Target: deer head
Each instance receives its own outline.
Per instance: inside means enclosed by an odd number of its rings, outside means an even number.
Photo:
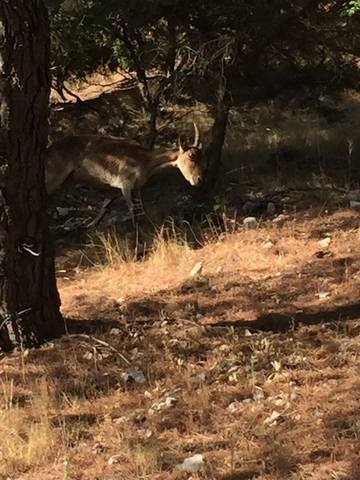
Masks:
[[[195,122],[193,122],[195,134],[193,144],[190,146],[183,145],[179,138],[179,151],[178,156],[176,161],[176,165],[180,170],[183,175],[188,182],[193,186],[199,185],[202,181],[204,176],[204,169],[202,153],[202,146],[200,142],[200,137],[198,128]]]

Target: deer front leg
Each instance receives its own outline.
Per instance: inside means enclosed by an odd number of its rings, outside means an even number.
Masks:
[[[132,192],[132,195],[134,207],[134,213],[138,216],[143,215],[147,214],[146,213],[142,200],[141,191],[137,189],[136,190]]]
[[[134,227],[135,227],[135,222],[134,207],[134,203],[132,197],[132,188],[129,186],[125,186],[122,188],[122,192],[129,210],[132,222]]]
[[[137,210],[137,216],[141,215],[146,217],[153,227],[155,227],[155,225],[152,219],[144,205],[142,199],[141,191],[140,189],[135,191],[135,203],[134,201],[136,212]]]

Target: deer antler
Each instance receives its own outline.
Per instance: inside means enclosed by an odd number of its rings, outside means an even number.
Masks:
[[[200,139],[199,128],[198,130],[197,124],[193,121],[194,130],[195,134],[193,145],[195,147],[199,147]]]

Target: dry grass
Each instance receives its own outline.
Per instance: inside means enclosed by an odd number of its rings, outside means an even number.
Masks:
[[[170,265],[178,263],[179,257],[186,256],[190,253],[191,249],[186,239],[186,233],[175,225],[173,220],[169,220],[155,230],[155,232],[148,236],[148,246],[145,237],[142,241],[142,245],[139,241],[140,234],[136,230],[132,240],[112,227],[104,231],[99,231],[89,234],[89,238],[84,255],[92,266],[102,268],[127,266],[146,259],[155,267],[162,267],[169,268]]]
[[[281,100],[261,103],[248,109],[233,109],[226,140],[225,161],[229,169],[233,171],[231,178],[241,183],[252,182],[256,179],[257,191],[268,190],[280,185],[297,183],[303,186],[305,180],[314,186],[332,185],[336,181],[346,186],[358,183],[359,167],[359,150],[360,146],[356,127],[360,120],[359,96],[357,92],[347,91],[335,101],[330,98],[324,98],[319,101],[320,110],[333,110],[334,120],[329,114],[329,119],[315,110],[313,105],[299,107],[297,98],[286,109]]]
[[[95,231],[95,233],[89,235],[89,241],[87,250],[91,253],[91,262],[95,266],[119,266],[123,264],[134,262],[137,260],[137,245],[132,247],[128,238],[125,238],[114,229],[109,229],[105,231]]]
[[[196,251],[162,230],[152,256],[140,262],[120,262],[116,266],[91,269],[59,282],[65,314],[73,318],[68,324],[69,332],[82,331],[83,335],[74,333],[38,350],[3,358],[1,365],[1,442],[0,475],[23,479],[152,479],[165,480],[190,477],[176,467],[187,457],[199,453],[204,454],[205,468],[191,478],[225,480],[243,478],[254,479],[326,480],[333,478],[357,479],[358,458],[360,387],[357,379],[360,366],[360,308],[351,306],[358,303],[360,257],[358,253],[359,227],[357,215],[348,210],[330,214],[289,217],[282,226],[264,221],[257,230],[239,232],[218,238],[216,242]],[[145,376],[145,384],[126,382],[122,375],[129,367],[128,363],[141,369]],[[199,277],[189,278],[189,272],[196,261],[203,261],[203,272]],[[332,238],[325,255],[318,242],[327,235]],[[282,332],[284,319],[289,322]]]
[[[91,235],[91,268],[58,267],[62,272],[58,282],[69,334],[36,350],[0,358],[0,479],[38,480],[172,480],[184,478],[219,480],[359,480],[360,338],[359,214],[346,210],[327,211],[328,197],[313,209],[288,214],[283,223],[262,220],[256,230],[242,230],[235,215],[227,209],[229,194],[227,187],[218,194],[216,213],[208,217],[196,250],[191,248],[186,234],[171,222],[160,228],[151,244],[140,246],[136,238],[126,242],[114,231]],[[255,180],[266,192],[283,183],[294,166],[284,153],[288,148],[306,165],[299,164],[314,186],[330,186],[333,178],[325,160],[341,159],[346,166],[341,170],[346,186],[354,180],[357,133],[352,121],[331,125],[309,110],[281,112],[278,105],[270,103],[253,108],[250,117],[234,113],[227,141],[227,162],[235,171],[226,178],[239,194],[239,183]],[[186,457],[201,453],[206,461],[203,470],[191,475],[176,468]],[[129,365],[143,371],[145,384],[126,380]],[[202,274],[188,277],[195,263],[203,262]],[[319,239],[332,238],[327,249],[320,246]],[[90,86],[83,94],[91,97],[97,88]],[[208,125],[206,114],[199,123]],[[354,107],[352,120],[359,114]]]
[[[182,259],[188,259],[191,254],[191,249],[184,236],[183,232],[177,230],[173,222],[171,220],[168,225],[162,225],[157,231],[154,237],[151,249],[149,260],[153,268],[172,268],[180,264]]]
[[[284,227],[268,222],[256,230],[244,231],[237,234],[217,234],[215,230],[209,233],[210,238],[216,240],[215,244],[210,242],[198,250],[192,250],[183,237],[179,237],[161,229],[156,237],[150,254],[146,260],[125,262],[123,253],[117,254],[117,244],[106,244],[105,251],[112,251],[108,256],[111,260],[105,268],[83,272],[81,276],[74,280],[61,279],[64,312],[80,312],[83,303],[103,303],[108,304],[121,298],[121,302],[137,294],[140,289],[144,294],[155,292],[162,288],[173,288],[185,281],[195,263],[199,261],[203,262],[205,274],[211,276],[224,269],[234,275],[239,274],[243,277],[250,276],[257,281],[275,278],[283,271],[290,271],[313,260],[315,253],[321,249],[317,241],[322,238],[321,217],[310,219],[290,216]],[[338,254],[346,255],[349,232],[345,230],[332,237],[332,248],[339,248]],[[344,286],[351,288],[349,269],[345,261]],[[353,214],[345,212],[340,223],[352,222]],[[312,236],[304,231],[304,225],[308,228],[318,229],[319,233]],[[299,287],[305,274],[299,271]],[[318,289],[322,290],[328,278],[319,284]],[[68,292],[71,305],[67,306]],[[327,231],[324,226],[324,236]],[[134,256],[132,251],[129,255]]]
[[[61,433],[54,426],[51,419],[52,411],[52,399],[45,380],[40,380],[39,385],[32,387],[32,397],[26,407],[19,405],[14,396],[14,384],[13,380],[2,382],[4,407],[1,411],[0,433],[2,438],[0,450],[1,461],[0,466],[0,474],[11,475],[15,471],[25,471],[30,468],[39,467],[50,463],[57,462],[59,453],[56,447],[61,443]]]
[[[120,84],[125,78],[123,74],[119,73],[112,73],[106,76],[100,73],[96,73],[88,76],[86,80],[84,80],[64,83],[72,92],[77,94],[82,100],[87,100],[95,98],[104,93],[113,91],[117,83]],[[62,100],[58,94],[52,89],[50,98],[52,102],[58,102]],[[74,102],[76,99],[64,92],[65,97],[68,102]]]

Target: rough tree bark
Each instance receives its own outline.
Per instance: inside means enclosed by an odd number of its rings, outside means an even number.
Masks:
[[[44,183],[43,155],[46,147],[48,128],[47,122],[50,79],[49,72],[49,31],[47,13],[42,0],[0,0],[0,349],[7,350],[20,346],[34,346],[63,332],[64,326],[59,310],[60,302],[56,286],[53,246],[47,226],[46,204],[47,198]]]
[[[211,132],[211,139],[205,151],[205,156],[207,164],[205,180],[199,188],[196,196],[203,197],[209,194],[214,187],[218,179],[221,163],[222,152],[226,134],[230,109],[232,104],[230,91],[228,85],[228,80],[224,75],[220,75],[219,79],[217,97],[215,109],[215,117]]]

